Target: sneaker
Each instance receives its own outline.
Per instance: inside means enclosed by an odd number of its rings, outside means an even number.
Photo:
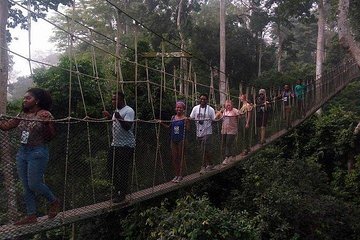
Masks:
[[[202,166],[200,170],[200,174],[202,174],[206,173],[206,167]]]
[[[50,204],[48,215],[48,218],[51,219],[55,218],[58,213],[59,213],[60,209],[60,201],[57,199],[55,200],[51,203]]]
[[[171,181],[171,182],[176,183],[178,179],[178,176],[175,176]]]
[[[17,226],[19,225],[32,224],[37,222],[37,218],[35,214],[31,214],[33,215],[29,215],[23,218],[18,221],[17,221],[13,224]]]
[[[206,168],[207,173],[208,172],[214,170],[214,169],[213,165],[207,165]]]
[[[178,176],[175,182],[176,183],[180,183],[183,179],[183,177],[182,176]]]
[[[227,156],[222,163],[223,165],[227,165],[229,162],[229,158]]]

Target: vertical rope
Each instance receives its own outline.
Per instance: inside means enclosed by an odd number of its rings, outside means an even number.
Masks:
[[[31,15],[30,8],[31,10],[31,0],[28,0],[27,4],[28,2],[27,8],[29,9],[28,12],[27,16],[28,26],[28,61],[30,72],[30,76],[33,76],[32,66],[31,61],[32,57],[31,52],[31,30],[32,26]]]
[[[91,141],[90,132],[89,122],[87,121],[86,120],[87,132],[88,154],[89,154],[90,172],[92,184],[92,194],[94,204],[96,202],[95,193],[93,170],[92,161]],[[88,114],[86,105],[85,100],[83,89],[80,77],[80,73],[79,71],[77,59],[75,54],[72,52],[74,60],[75,65],[76,75],[78,81],[80,92],[81,97],[84,110],[85,114],[85,119],[88,118]],[[75,5],[73,5],[72,14],[73,14],[72,21],[72,25],[74,25],[75,9]]]
[[[145,67],[146,73],[146,79],[148,98],[148,103],[151,103],[151,90],[150,85],[149,74],[148,63],[148,59],[145,59],[145,61],[146,69]]]
[[[177,93],[176,78],[176,68],[174,64],[173,71],[173,89],[175,97],[175,101],[179,100],[178,99]]]
[[[135,37],[134,41],[135,51],[135,70],[134,74],[135,86],[135,111],[137,115],[138,111],[138,29],[136,24],[135,29]],[[134,151],[133,158],[132,172],[131,183],[131,191],[134,184],[134,179],[136,182],[136,186],[138,186],[137,174],[136,167],[136,151]],[[138,127],[138,121],[136,121],[135,124],[135,139],[137,139]]]
[[[69,66],[69,78],[68,99],[68,107],[67,128],[66,140],[65,161],[64,181],[63,198],[63,206],[62,217],[64,220],[65,216],[65,211],[67,195],[67,191],[66,191],[68,180],[69,161],[70,141],[70,127],[71,117],[72,89],[72,57],[73,37],[72,35],[68,35],[68,44]],[[70,23],[68,17],[67,20],[67,24],[68,32],[72,32],[71,24]],[[74,0],[73,5],[73,9],[75,6],[75,0]]]
[[[253,86],[252,90],[253,92],[253,102],[254,106],[253,104],[254,114],[253,113],[254,117],[254,121],[253,119],[254,124],[255,128],[254,126],[255,135],[257,134],[256,119],[257,115],[256,106],[256,90]]]
[[[117,30],[116,35],[117,33],[116,40],[116,45],[115,70],[117,82],[116,88],[116,92],[118,92],[120,88],[123,92],[124,91],[123,80],[121,65],[121,61],[120,35],[120,26],[117,25]],[[120,13],[121,12],[117,11],[117,24],[119,24],[120,20]]]
[[[135,67],[134,72],[135,90],[135,110],[137,114],[138,112],[138,29],[136,24],[135,29],[135,39],[134,43],[135,49],[135,57],[134,61]]]
[[[165,87],[164,82],[164,74],[163,74],[165,66],[164,65],[164,42],[161,43],[162,48],[161,63],[162,61],[161,74],[160,93],[160,97],[159,101],[160,99],[159,108],[159,118],[162,119],[162,106],[163,90],[164,85]]]
[[[93,41],[92,32],[93,31],[89,30],[91,47],[92,57],[92,63],[93,75],[95,78],[98,88],[102,105],[103,111],[106,111],[106,108],[102,90],[100,85],[99,78],[97,63],[95,49],[93,45]],[[108,145],[110,145],[111,138],[109,132],[109,126],[110,125],[106,124],[106,128]]]

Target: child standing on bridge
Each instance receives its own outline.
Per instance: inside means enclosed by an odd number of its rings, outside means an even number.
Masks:
[[[175,176],[172,181],[174,183],[180,183],[183,179],[184,152],[185,148],[185,135],[186,131],[189,127],[189,124],[185,114],[185,103],[182,101],[178,101],[177,100],[175,110],[177,114],[172,116],[170,125],[162,124],[163,125],[170,128],[171,148],[171,153],[172,161],[175,173]]]

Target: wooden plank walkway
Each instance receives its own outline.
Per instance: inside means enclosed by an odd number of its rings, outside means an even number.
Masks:
[[[118,203],[114,203],[110,200],[62,212],[57,215],[54,219],[50,220],[46,216],[38,218],[38,222],[33,224],[18,226],[11,224],[0,226],[0,239],[8,239],[28,234],[33,234],[39,232],[48,230],[89,218],[97,216],[128,207],[147,200],[173,191],[206,179],[212,176],[230,169],[241,161],[249,157],[265,146],[271,143],[288,132],[285,129],[280,131],[268,138],[266,144],[262,145],[258,144],[252,147],[248,155],[244,156],[238,155],[234,161],[226,165],[219,164],[214,167],[214,170],[201,174],[198,172],[185,176],[183,180],[179,183],[168,182],[146,189],[135,192],[126,196],[126,202]]]

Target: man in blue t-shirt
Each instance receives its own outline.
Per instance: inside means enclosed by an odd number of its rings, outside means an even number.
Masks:
[[[113,182],[113,186],[115,191],[115,195],[113,199],[114,202],[121,202],[125,200],[125,197],[128,192],[129,171],[130,165],[133,159],[133,155],[135,147],[135,137],[133,131],[133,123],[135,114],[133,109],[125,104],[124,94],[121,92],[113,93],[112,100],[112,104],[115,109],[111,117],[109,112],[103,110],[103,116],[108,119],[112,118],[112,131],[113,139],[108,154],[108,168],[109,174]]]

